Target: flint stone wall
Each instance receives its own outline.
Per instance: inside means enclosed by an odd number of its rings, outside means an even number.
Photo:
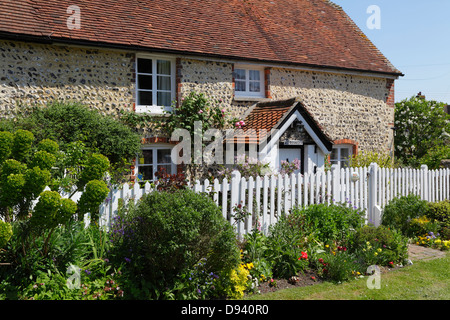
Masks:
[[[135,99],[135,53],[104,49],[92,49],[0,40],[0,116],[13,116],[23,105],[44,105],[55,100],[67,101],[74,100],[99,110],[103,113],[117,115],[121,109],[132,110]],[[383,152],[393,150],[393,134],[394,108],[386,102],[390,94],[386,79],[373,77],[294,70],[279,68],[271,68],[267,73],[266,85],[271,99],[286,99],[299,96],[307,108],[321,124],[333,140],[350,139],[359,142],[359,150],[369,150]],[[250,100],[234,99],[233,64],[228,62],[205,61],[181,57],[177,61],[177,97],[179,101],[191,91],[202,92],[210,99],[211,104],[221,106],[238,118],[244,114],[247,109],[258,101]]]

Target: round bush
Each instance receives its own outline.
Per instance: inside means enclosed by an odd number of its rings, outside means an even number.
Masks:
[[[190,190],[179,190],[173,193],[165,192],[153,192],[144,196],[128,213],[124,218],[125,223],[121,222],[112,232],[116,257],[127,263],[127,270],[131,277],[150,283],[154,292],[170,288],[176,277],[190,269],[201,259],[206,259],[205,270],[217,274],[225,270],[229,270],[237,266],[239,262],[239,251],[235,234],[231,224],[222,217],[221,211],[214,201],[204,195],[196,193]]]
[[[45,229],[50,229],[54,228],[60,224],[65,224],[75,213],[77,209],[77,206],[75,202],[69,199],[62,198],[58,192],[52,191],[45,191],[40,194],[40,198],[35,207],[31,219],[33,225],[41,227]]]

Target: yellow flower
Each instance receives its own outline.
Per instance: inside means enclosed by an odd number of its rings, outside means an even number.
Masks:
[[[376,252],[373,254],[376,256],[379,254]]]
[[[329,248],[329,245],[325,245],[325,248]]]
[[[376,251],[381,252],[382,252],[382,249],[380,248]]]

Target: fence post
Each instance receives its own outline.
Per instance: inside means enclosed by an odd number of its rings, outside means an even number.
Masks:
[[[379,221],[379,217],[374,216],[378,213],[379,215],[381,210],[377,210],[376,205],[377,207],[377,197],[378,187],[377,183],[378,179],[378,167],[377,163],[371,163],[369,169],[368,193],[368,221],[374,223],[376,222],[374,221]]]
[[[335,204],[336,203],[340,203],[341,201],[341,192],[340,188],[342,187],[340,181],[340,166],[336,164],[334,164],[331,169],[332,177],[332,198]]]
[[[422,194],[421,196],[422,200],[430,201],[429,196],[429,177],[428,166],[426,165],[421,165],[421,178],[422,176],[421,182],[421,186]]]
[[[241,175],[239,171],[236,170],[232,172],[231,182],[230,185],[231,189],[230,214],[230,223],[233,225],[235,221],[234,216],[234,208],[239,204],[240,188],[239,188],[241,181]]]

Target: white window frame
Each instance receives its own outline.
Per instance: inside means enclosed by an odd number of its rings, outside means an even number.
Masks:
[[[338,164],[340,168],[345,168],[343,161],[347,161],[348,164],[349,159],[353,154],[353,145],[347,144],[342,144],[340,145],[333,146],[333,150],[334,148],[337,152],[337,158],[335,159],[334,160],[331,156],[333,154],[330,154],[330,162],[332,164]],[[346,158],[344,158],[341,154],[342,149],[347,149],[348,151],[348,157]]]
[[[158,166],[163,166],[170,165],[167,163],[157,163],[157,151],[160,150],[170,150],[170,152],[173,148],[173,145],[157,144],[154,145],[150,146],[144,146],[143,145],[142,150],[151,150],[153,151],[152,155],[153,159],[152,160],[152,164],[142,164],[141,165],[139,156],[136,157],[136,161],[135,166],[136,167],[135,176],[137,177],[139,176],[140,168],[147,166],[153,166],[152,170],[153,172],[153,176],[156,178],[153,180],[139,180],[142,181],[156,181],[157,179],[155,175],[158,171]],[[171,173],[169,174],[176,174],[177,172],[177,167],[174,160],[172,158],[171,160]]]
[[[265,98],[265,78],[264,67],[260,66],[248,65],[236,64],[234,67],[234,71],[236,74],[236,70],[245,70],[245,83],[246,91],[236,91],[237,85],[235,83],[243,80],[237,80],[234,73],[235,91],[235,97],[240,98],[246,98],[244,97],[253,98]],[[259,71],[260,75],[260,92],[251,92],[249,89],[249,85],[251,80],[249,78],[249,70]]]
[[[135,109],[136,113],[144,113],[161,114],[165,111],[168,112],[172,111],[172,106],[157,106],[157,91],[163,91],[157,89],[157,61],[159,60],[170,61],[171,65],[170,77],[171,79],[171,101],[175,100],[176,86],[176,66],[175,59],[171,57],[164,56],[150,55],[136,55],[135,65],[136,67],[135,85],[136,91],[135,90],[136,104]],[[152,60],[152,74],[145,73],[139,72],[138,63],[138,59],[145,59]],[[139,91],[153,91],[152,99],[153,101],[152,105],[141,105],[139,102]],[[152,75],[152,89],[139,89],[139,75]]]

